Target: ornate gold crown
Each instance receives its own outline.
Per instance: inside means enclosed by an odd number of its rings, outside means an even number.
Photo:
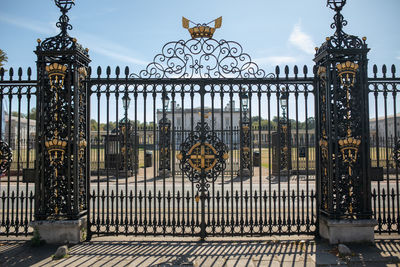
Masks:
[[[349,73],[353,74],[357,71],[358,67],[359,67],[357,63],[349,62],[351,61],[345,61],[347,62],[337,64],[336,67],[339,73],[343,74],[344,73]]]
[[[54,75],[60,75],[65,76],[66,71],[67,67],[68,66],[56,63],[52,63],[51,65],[46,66],[46,71],[48,72],[49,76],[50,77]]]
[[[67,144],[67,142],[60,139],[56,136],[55,136],[50,140],[45,142],[45,146],[48,150],[49,152],[58,151],[64,152],[66,148]]]
[[[361,140],[350,136],[351,137],[349,137],[339,140],[339,145],[341,150],[346,150],[350,149],[354,150],[358,150],[358,148],[361,142]]]
[[[190,33],[192,38],[201,38],[205,37],[208,38],[212,38],[214,33],[216,29],[221,27],[222,21],[222,17],[220,17],[208,23],[204,24],[198,24],[191,21],[184,17],[182,17],[182,27],[188,29],[189,33]],[[195,25],[194,27],[190,28],[189,29],[189,24],[190,22]],[[214,27],[209,26],[213,21],[214,23]]]

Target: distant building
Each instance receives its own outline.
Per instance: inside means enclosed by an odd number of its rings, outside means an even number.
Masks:
[[[377,118],[372,118],[369,123],[370,131],[370,137],[371,145],[376,145],[378,138],[379,140],[379,146],[386,146],[386,143],[390,147],[395,143],[395,137],[400,138],[400,113],[397,113],[396,116],[392,115],[386,116],[388,117],[382,116]],[[396,134],[395,131],[395,117],[396,119]],[[386,141],[387,138],[387,143]]]
[[[36,120],[30,119],[28,127],[28,119],[21,117],[11,116],[11,123],[9,122],[10,117],[5,113],[4,119],[5,127],[3,128],[4,132],[5,141],[9,144],[12,149],[18,149],[18,144],[21,149],[26,149],[28,145],[30,149],[34,147],[35,138],[36,134]],[[29,136],[29,141],[28,139]],[[18,142],[19,139],[19,143]]]
[[[230,102],[223,109],[219,108],[214,108],[213,110],[209,107],[204,107],[204,121],[207,122],[209,127],[228,145],[232,142],[234,145],[239,143],[240,108],[235,107],[235,101]],[[201,108],[197,107],[192,109],[188,108],[183,110],[178,104],[172,102],[171,105],[174,105],[174,114],[172,114],[172,108],[166,110],[166,117],[172,122],[174,118],[175,140],[176,149],[179,149],[179,146],[182,141],[182,134],[183,136],[183,141],[188,135],[192,129],[194,130],[198,122],[201,122]],[[157,109],[157,125],[163,116],[163,109]],[[212,112],[214,113],[214,124],[212,121],[213,117]],[[221,135],[221,131],[223,132],[223,136]],[[231,131],[232,133],[232,140],[231,137]]]

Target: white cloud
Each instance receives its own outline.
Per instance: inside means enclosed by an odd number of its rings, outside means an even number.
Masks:
[[[260,65],[263,64],[275,65],[279,65],[286,64],[294,63],[298,60],[294,57],[290,56],[271,56],[267,57],[257,58],[253,60],[256,63]]]
[[[90,50],[96,53],[106,56],[115,60],[125,62],[127,63],[131,63],[139,65],[146,65],[149,64],[145,61],[138,59],[134,57],[128,56],[122,53],[120,53],[114,49],[101,47],[99,46],[89,45],[85,43],[85,47],[86,46],[90,47]]]
[[[400,60],[400,56],[398,56],[397,59]]]
[[[136,58],[132,56],[133,52],[131,50],[124,47],[116,43],[110,42],[104,39],[84,33],[79,33],[81,34],[77,34],[80,43],[92,51],[101,55],[106,56],[115,60],[133,64],[142,65],[147,65],[147,62]],[[10,16],[0,12],[0,22],[19,27],[41,34],[49,36],[49,37],[58,33],[59,29],[54,25],[57,23],[49,23],[45,24],[34,21],[30,21],[22,17]]]
[[[314,50],[315,46],[314,42],[312,40],[311,36],[310,36],[303,31],[301,27],[301,23],[300,22],[295,25],[294,26],[289,38],[289,42],[300,49],[301,50],[308,54],[314,54],[315,52]]]
[[[86,33],[80,32],[76,36],[81,36],[78,40],[81,44],[90,49],[90,51],[94,52],[99,54],[113,59],[117,61],[121,61],[127,63],[135,64],[140,65],[146,65],[149,63],[133,56],[134,52],[132,50],[125,47],[117,43],[112,42],[98,37],[98,36]]]
[[[47,35],[54,34],[55,30],[47,24],[42,24],[36,21],[31,21],[21,17],[10,16],[6,14],[2,13],[0,13],[0,21],[8,24],[12,25],[32,31],[38,33]]]

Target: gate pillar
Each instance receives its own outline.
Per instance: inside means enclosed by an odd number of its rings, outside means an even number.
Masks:
[[[89,62],[88,50],[78,44],[76,39],[69,36],[67,30],[72,30],[67,13],[74,4],[74,0],[55,0],[56,5],[62,13],[56,25],[61,31],[58,35],[45,39],[42,43],[39,39],[36,50],[37,60],[38,94],[37,99],[37,135],[35,176],[35,221],[31,224],[48,243],[76,243],[82,241],[86,236],[87,196],[87,180],[89,176],[88,153],[87,142],[90,133],[86,123],[87,112],[89,112],[87,88],[83,82],[86,76]]]
[[[371,183],[369,175],[370,164],[369,135],[368,91],[367,80],[367,54],[369,50],[366,43],[366,38],[361,39],[355,36],[346,34],[342,29],[347,23],[340,12],[345,4],[346,0],[328,0],[328,6],[336,12],[331,27],[336,29],[334,35],[327,38],[320,48],[316,48],[316,54],[314,60],[316,64],[316,90],[317,152],[317,188],[319,192],[318,206],[319,220],[319,234],[331,243],[362,242],[373,242],[375,221],[371,219]]]

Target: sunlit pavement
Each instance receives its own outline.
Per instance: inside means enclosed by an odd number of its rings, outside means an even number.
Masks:
[[[351,256],[343,257],[338,255],[337,246],[328,244],[324,241],[308,236],[280,236],[257,238],[244,237],[240,238],[208,238],[204,243],[195,238],[149,237],[119,236],[111,236],[107,237],[95,237],[90,241],[78,245],[70,246],[69,256],[60,260],[51,260],[58,246],[48,245],[32,248],[26,238],[12,238],[0,240],[0,266],[7,266],[217,266],[353,266],[400,266],[400,237],[379,236],[374,245],[348,245],[353,252]]]

